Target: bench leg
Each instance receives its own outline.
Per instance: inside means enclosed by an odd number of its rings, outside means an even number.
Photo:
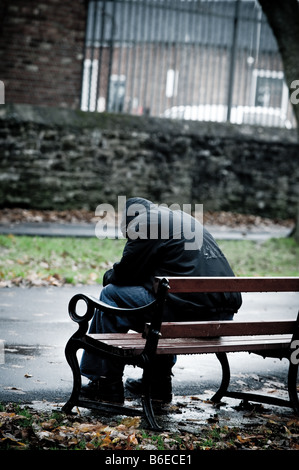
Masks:
[[[80,369],[77,357],[77,352],[80,347],[74,343],[74,340],[70,339],[67,344],[65,349],[65,353],[66,359],[71,368],[73,375],[73,389],[70,397],[66,404],[62,407],[62,411],[66,413],[70,413],[73,407],[77,404],[81,387],[81,376]]]
[[[222,380],[220,386],[218,390],[211,399],[212,402],[218,403],[220,402],[222,398],[226,393],[229,385],[230,379],[230,370],[229,363],[227,358],[227,354],[224,352],[220,353],[216,353],[216,355],[222,367]]]
[[[149,368],[144,368],[143,372],[142,381],[142,385],[143,389],[142,394],[142,404],[144,413],[149,424],[151,429],[154,430],[158,431],[162,429],[156,421],[152,405],[151,396],[150,398],[151,378],[152,374]]]
[[[288,375],[288,390],[290,401],[291,404],[295,412],[299,414],[299,404],[297,388],[298,367],[298,364],[294,364],[290,362],[289,370]]]

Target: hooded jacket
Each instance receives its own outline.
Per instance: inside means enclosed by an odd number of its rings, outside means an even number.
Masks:
[[[166,207],[156,205],[150,201],[142,198],[132,198],[127,200],[121,223],[121,229],[127,241],[120,261],[114,264],[112,269],[105,273],[103,281],[104,286],[110,283],[125,286],[135,285],[142,286],[151,291],[155,276],[194,276],[210,277],[235,276],[226,258],[212,236],[203,226],[200,222],[185,212],[177,210],[171,210]],[[167,302],[170,308],[184,319],[196,319],[198,315],[225,311],[236,313],[242,303],[241,295],[237,293],[203,293],[173,294],[169,293]]]

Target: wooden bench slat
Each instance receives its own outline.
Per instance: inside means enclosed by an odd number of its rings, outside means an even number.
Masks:
[[[261,277],[188,277],[184,278],[174,277],[167,277],[170,287],[170,292],[174,293],[203,292],[290,292],[299,292],[299,277],[277,277],[273,278]],[[162,277],[157,277],[157,279],[162,279]]]
[[[206,322],[178,322],[180,323],[168,322],[162,323],[161,332],[163,338],[190,337],[210,337],[231,335],[232,336],[251,335],[292,334],[296,325],[296,320],[278,320],[276,321],[259,321],[253,322],[243,321],[239,322],[235,321],[223,321],[220,323],[216,321]]]
[[[117,341],[122,340],[128,342],[134,341],[137,337],[142,339],[142,335],[139,333],[101,333],[99,334],[87,334],[86,336],[92,337],[93,338],[97,340],[113,340]],[[145,344],[145,340],[143,340],[144,342]]]
[[[277,349],[289,347],[292,335],[265,335],[256,337],[251,336],[247,337],[242,336],[238,337],[222,337],[213,339],[195,338],[161,338],[158,344],[157,354],[199,354],[215,352],[228,351],[234,352],[239,351],[250,351],[266,349]],[[143,351],[145,344],[145,340],[139,334],[130,336],[137,336],[129,341],[124,338],[120,339],[107,338],[107,335],[95,334],[89,336],[96,340],[114,348],[133,351],[135,356]]]
[[[124,347],[128,348],[132,345],[140,345],[144,347],[146,340],[139,334],[137,334],[130,338],[126,338],[125,334],[122,336],[117,337],[119,338],[114,338],[113,335],[101,334],[90,334],[86,336],[93,338],[97,341],[101,341],[107,344],[110,344],[116,347]]]
[[[200,354],[204,353],[228,351],[232,352],[243,351],[251,351],[263,349],[278,349],[288,347],[292,337],[280,336],[276,337],[272,336],[270,337],[261,337],[255,338],[251,337],[244,339],[244,337],[234,337],[236,338],[228,337],[222,337],[214,340],[214,341],[202,339],[197,339],[189,338],[187,342],[184,338],[179,338],[173,345],[173,339],[167,339],[160,341],[157,350],[157,354],[169,354],[169,351],[175,349],[177,354],[181,353],[190,354]]]
[[[243,321],[239,322],[233,321],[213,321],[209,322],[205,321],[199,322],[163,322],[161,328],[161,333],[163,338],[168,338],[187,337],[185,338],[199,337],[238,336],[282,334],[292,334],[296,325],[296,320],[286,320],[262,321],[252,322]],[[134,341],[138,337],[143,335],[137,333],[113,333],[89,334],[88,336],[103,340],[107,339],[120,340],[128,342]]]

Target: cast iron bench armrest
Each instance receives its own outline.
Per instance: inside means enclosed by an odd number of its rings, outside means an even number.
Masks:
[[[109,313],[116,315],[128,315],[134,313],[138,313],[143,314],[149,312],[156,305],[157,301],[155,300],[144,306],[135,308],[120,308],[109,305],[98,299],[88,294],[77,294],[73,296],[69,303],[69,314],[73,321],[77,322],[86,321],[90,321],[94,314],[94,310],[98,309],[104,312]],[[77,304],[79,300],[84,300],[87,306],[87,312],[83,315],[78,314],[76,311]]]
[[[142,315],[149,312],[153,310],[157,304],[157,299],[144,306],[135,308],[119,308],[109,305],[102,301],[88,294],[76,294],[70,300],[68,308],[69,314],[71,318],[74,322],[78,323],[79,327],[78,333],[82,336],[87,332],[89,322],[93,317],[94,313],[97,309],[109,314],[118,315],[124,315],[126,316],[134,314],[138,314]],[[80,300],[84,301],[86,305],[86,310],[85,314],[79,314],[77,311],[77,305]]]
[[[134,314],[143,315],[150,312],[153,312],[151,326],[151,331],[154,332],[159,333],[162,321],[163,309],[165,299],[167,294],[168,282],[163,277],[159,282],[155,282],[154,286],[154,290],[156,294],[156,299],[148,304],[140,307],[132,308],[120,308],[109,305],[98,299],[88,294],[82,294],[80,293],[73,296],[70,301],[68,308],[69,314],[72,320],[79,324],[78,334],[82,336],[87,332],[89,322],[92,318],[96,309],[115,315],[126,315],[126,316]],[[77,313],[76,309],[77,305],[80,300],[82,300],[86,303],[87,309],[85,314],[81,315]]]

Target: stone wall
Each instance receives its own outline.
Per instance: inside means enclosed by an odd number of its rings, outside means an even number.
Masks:
[[[25,105],[6,105],[0,107],[0,206],[53,209],[84,208],[95,210],[96,206],[104,202],[116,205],[118,196],[142,196],[160,203],[193,203],[204,204],[204,210],[224,210],[283,218],[294,217],[299,194],[299,148],[295,131],[213,123],[183,122],[155,118],[110,114],[86,113],[64,109],[40,107]]]

